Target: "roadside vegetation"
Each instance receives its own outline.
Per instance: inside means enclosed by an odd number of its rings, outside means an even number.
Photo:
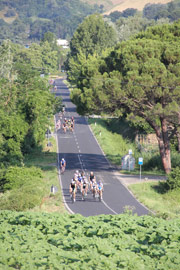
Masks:
[[[56,53],[52,51],[54,57],[52,62],[46,62],[49,56],[49,51],[41,51],[41,46],[34,44],[29,51],[18,45],[13,44],[9,41],[4,41],[0,48],[0,73],[1,77],[0,82],[0,91],[1,95],[0,106],[0,130],[1,128],[0,140],[0,209],[5,209],[19,211],[32,209],[38,211],[54,211],[63,212],[64,210],[62,203],[62,199],[58,181],[58,177],[56,163],[56,146],[55,139],[51,138],[53,147],[52,149],[46,147],[45,134],[50,127],[54,127],[54,122],[53,115],[61,109],[62,103],[61,98],[56,98],[51,94],[47,78],[39,76],[43,70],[52,71],[57,69],[57,60]],[[54,195],[50,194],[50,189],[52,184],[58,188],[58,192]],[[50,47],[54,44],[50,42],[48,34],[42,42]]]
[[[138,199],[138,200],[155,213],[155,215],[161,217],[165,219],[170,219],[180,217],[180,188],[176,189],[170,190],[166,188],[166,183],[164,182],[146,182],[142,183],[134,184],[128,186],[128,187]]]
[[[170,146],[171,139],[173,138],[178,141],[178,148],[180,152],[180,135],[179,126],[180,122],[179,113],[180,100],[179,81],[179,69],[180,57],[177,53],[179,46],[179,35],[180,21],[173,24],[153,27],[133,38],[125,42],[120,43],[112,49],[107,48],[103,50],[101,43],[102,37],[95,41],[96,54],[92,50],[93,45],[89,42],[89,47],[83,45],[82,37],[79,40],[79,48],[77,31],[71,41],[72,46],[75,42],[80,51],[73,55],[69,54],[68,63],[68,79],[75,84],[74,89],[71,93],[72,100],[77,106],[77,111],[81,114],[100,114],[104,114],[116,117],[125,117],[135,125],[141,123],[150,127],[156,135],[159,146],[159,152],[164,170],[166,174],[170,173],[172,165]],[[87,20],[80,27],[85,30],[87,27]],[[98,26],[101,20],[99,19],[95,22]],[[110,40],[112,35],[109,35]]]
[[[146,175],[165,175],[159,153],[158,145],[144,145],[140,146],[135,142],[135,138],[136,134],[140,131],[129,122],[124,119],[107,119],[89,118],[89,123],[93,131],[105,154],[111,163],[117,165],[117,168],[121,169],[121,160],[123,156],[128,154],[130,148],[132,149],[133,155],[136,161],[135,166],[135,170],[127,173],[134,174],[139,174],[138,158],[143,157],[142,173]],[[180,157],[177,151],[173,149],[172,154],[172,166],[173,168],[177,167],[180,162]],[[121,172],[126,173],[126,170]]]
[[[89,118],[89,123],[100,145],[106,156],[112,165],[116,165],[120,172],[133,175],[139,175],[138,157],[143,157],[142,175],[148,175],[158,175],[165,176],[163,169],[159,152],[157,147],[153,148],[142,148],[141,152],[134,140],[137,129],[131,125],[124,119],[95,119]],[[166,219],[180,217],[180,169],[179,171],[180,157],[175,149],[172,153],[172,170],[166,181],[146,182],[136,184],[128,185],[128,188],[131,190],[138,200],[151,210],[158,216]],[[136,161],[134,171],[125,171],[121,170],[121,158],[128,153],[131,148]]]

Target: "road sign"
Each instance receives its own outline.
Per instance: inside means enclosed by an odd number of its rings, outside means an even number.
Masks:
[[[141,157],[139,157],[138,162],[139,165],[143,165],[143,158]]]

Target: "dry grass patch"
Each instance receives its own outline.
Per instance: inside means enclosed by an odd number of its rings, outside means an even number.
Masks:
[[[0,11],[0,19],[3,19],[6,23],[10,24],[14,22],[18,17],[18,15],[16,12],[16,16],[8,17],[5,16],[6,12],[8,11],[8,7],[5,7],[4,9]]]
[[[122,11],[129,8],[135,8],[133,9],[143,10],[143,9],[145,5],[150,3],[151,4],[166,4],[172,1],[173,0],[118,0],[114,1],[111,2],[116,2],[115,6],[111,9],[106,12],[105,14],[110,14],[111,12],[118,11]]]

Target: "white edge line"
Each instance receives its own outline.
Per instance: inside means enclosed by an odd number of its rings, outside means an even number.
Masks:
[[[56,137],[57,153],[57,158],[58,164],[57,168],[58,172],[58,176],[60,185],[63,198],[63,202],[68,211],[72,214],[75,214],[70,208],[67,204],[65,199],[63,191],[63,187],[60,173],[59,162],[59,146],[57,136],[57,132],[56,134],[55,138]],[[54,115],[54,119],[56,125],[56,118]]]
[[[111,211],[115,214],[118,215],[118,213],[112,209],[112,208],[107,205],[108,204],[104,202],[106,201],[102,200],[103,204]]]
[[[136,198],[136,197],[128,187],[120,180],[118,178],[114,172],[113,174],[116,178],[126,189],[134,198],[135,200],[147,210],[153,214],[155,213],[147,207]],[[91,127],[89,123],[88,122],[87,118],[85,116],[85,119],[90,130],[97,143],[105,158],[111,168],[112,168],[112,166],[106,156],[99,143],[93,132]],[[112,210],[113,210],[114,213],[115,211],[109,207],[108,206],[108,204],[107,206],[108,208]],[[106,204],[104,201],[102,202],[105,204]]]

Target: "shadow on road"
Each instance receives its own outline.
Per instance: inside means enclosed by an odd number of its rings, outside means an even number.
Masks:
[[[60,160],[64,157],[67,162],[66,171],[71,170],[75,171],[76,169],[81,170],[83,166],[83,170],[87,170],[88,172],[92,171],[96,172],[105,171],[111,172],[115,170],[116,169],[114,166],[114,168],[109,165],[106,159],[103,155],[91,154],[86,154],[80,153],[82,154],[77,155],[77,153],[60,153]],[[81,164],[79,163],[79,159],[81,160]],[[82,163],[82,167],[81,165]]]

